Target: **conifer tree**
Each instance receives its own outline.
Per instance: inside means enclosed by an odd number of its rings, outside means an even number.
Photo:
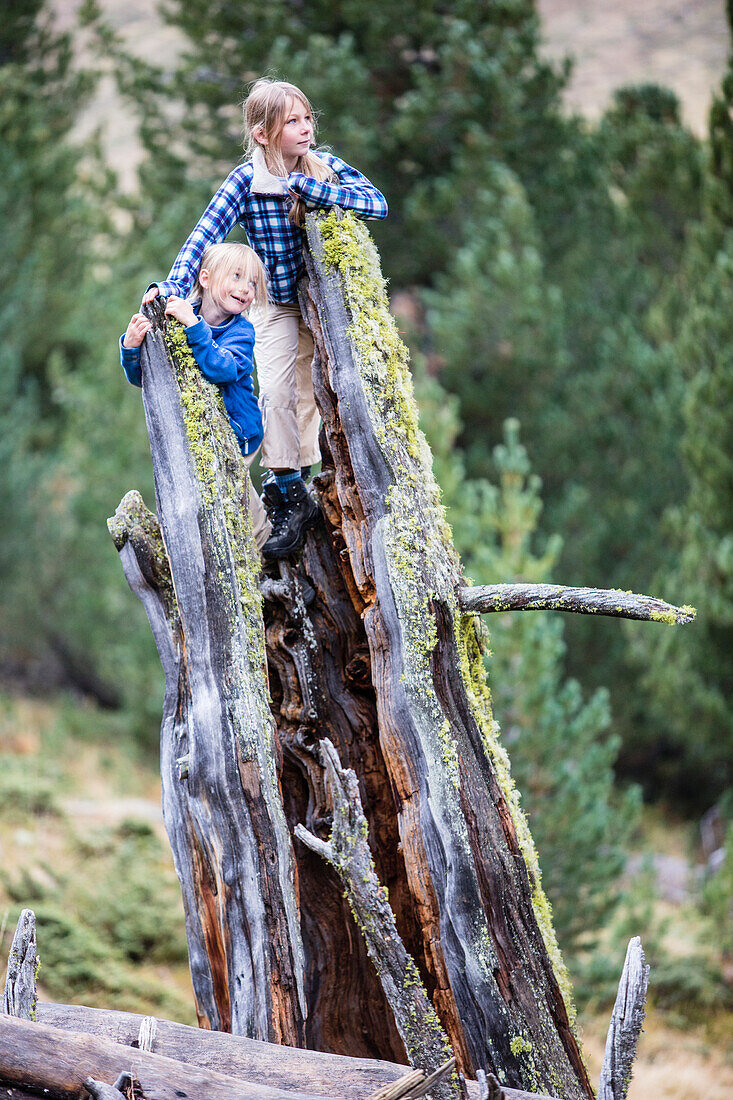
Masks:
[[[689,242],[680,281],[667,306],[667,324],[686,385],[681,453],[688,484],[686,501],[667,515],[677,559],[662,582],[672,598],[683,591],[685,600],[698,606],[698,622],[684,645],[672,637],[655,646],[641,639],[637,646],[641,661],[651,662],[647,679],[656,720],[640,756],[670,792],[702,808],[733,783],[733,711],[730,704],[733,681],[733,432],[729,412],[733,398],[733,324],[730,306],[733,284],[733,57],[709,113],[709,160],[706,168],[703,215]],[[728,4],[728,22],[733,28],[733,6]]]
[[[0,575],[3,587],[0,658],[8,669],[44,668],[44,684],[70,684],[108,705],[118,705],[126,697],[144,701],[138,709],[145,713],[148,691],[159,693],[159,674],[142,616],[138,638],[118,628],[131,612],[124,592],[120,592],[117,561],[109,549],[104,522],[137,462],[141,486],[149,482],[149,461],[139,404],[125,391],[116,343],[139,293],[137,265],[133,282],[124,280],[123,242],[117,232],[109,243],[107,212],[115,203],[114,188],[93,141],[76,143],[70,131],[94,83],[93,75],[76,67],[70,34],[57,33],[43,0],[24,0],[4,13],[0,34],[0,206],[4,228],[0,336]]]
[[[72,357],[75,344],[73,325],[75,295],[83,274],[89,219],[76,191],[77,156],[66,141],[78,105],[88,87],[88,78],[73,72],[69,38],[53,33],[40,0],[24,0],[4,13],[0,36],[0,212],[4,229],[0,324],[0,390],[0,445],[4,475],[0,487],[0,525],[3,535],[0,551],[0,569],[5,582],[5,637],[13,619],[21,625],[34,582],[28,575],[34,541],[35,497],[39,480],[49,465],[44,452],[57,441],[60,418],[54,404],[50,367]],[[12,587],[19,600],[8,599]],[[30,586],[21,596],[26,577]]]

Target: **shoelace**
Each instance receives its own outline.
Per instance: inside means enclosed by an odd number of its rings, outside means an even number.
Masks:
[[[286,529],[293,510],[293,505],[285,504],[277,509],[272,521],[272,532],[271,537],[282,534]]]

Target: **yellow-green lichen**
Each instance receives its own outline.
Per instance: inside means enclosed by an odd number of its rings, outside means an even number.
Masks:
[[[488,755],[493,764],[506,799],[530,876],[534,913],[569,1012],[573,1016],[571,985],[553,931],[550,906],[542,890],[537,854],[510,774],[509,761],[491,714],[491,701],[483,662],[481,638],[485,631],[478,618],[460,615],[455,598],[456,585],[464,583],[432,468],[432,456],[419,426],[406,349],[389,312],[387,295],[377,253],[365,227],[350,215],[334,211],[318,221],[325,263],[342,275],[342,289],[351,320],[348,333],[363,386],[374,434],[393,478],[380,529],[402,632],[402,668],[398,676],[415,712],[423,714],[435,732],[433,761],[429,761],[431,788],[444,793],[441,806],[456,805],[455,792],[460,785],[459,751],[453,732],[435,692],[431,659],[439,638],[435,608],[441,602],[453,620],[463,682]],[[484,923],[475,929],[477,955],[490,975],[495,961]],[[463,843],[467,843],[464,820],[456,813],[453,823]]]
[[[677,621],[677,618],[675,614],[672,610],[663,611],[659,610],[654,610],[649,614],[652,621],[662,622],[671,625],[676,625]]]
[[[514,823],[518,842],[530,877],[534,913],[572,1024],[576,1014],[573,998],[571,980],[560,951],[553,925],[551,905],[542,888],[538,854],[525,816],[521,807],[519,793],[511,776],[509,757],[499,739],[499,727],[492,715],[490,691],[487,682],[479,631],[480,621],[473,615],[461,615],[454,618],[456,643],[462,680],[472,706],[487,754],[491,760]]]
[[[522,1036],[515,1036],[510,1043],[510,1048],[515,1057],[524,1053],[530,1053],[533,1048],[531,1043]]]
[[[268,743],[263,752],[262,731],[272,727],[265,672],[265,641],[262,614],[262,597],[259,587],[260,557],[254,542],[252,520],[246,503],[248,476],[237,442],[228,420],[219,388],[204,379],[188,344],[183,327],[176,320],[166,324],[165,340],[179,388],[184,427],[209,528],[208,545],[220,579],[223,598],[228,601],[230,657],[233,672],[239,668],[241,683],[260,684],[261,690],[240,695],[234,703],[239,712],[233,715],[246,759],[260,753],[262,776],[276,790],[277,780],[274,744]]]

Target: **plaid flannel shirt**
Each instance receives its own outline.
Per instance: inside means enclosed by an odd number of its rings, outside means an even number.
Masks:
[[[177,256],[167,280],[157,284],[161,295],[177,294],[185,297],[193,286],[205,248],[224,240],[238,222],[245,229],[250,244],[262,260],[268,272],[270,297],[275,303],[286,304],[296,302],[296,284],[304,270],[303,252],[304,230],[290,222],[288,216],[292,200],[289,195],[256,193],[251,190],[254,165],[249,162],[236,166],[216,193]],[[289,190],[304,200],[308,209],[321,209],[336,205],[353,212],[358,218],[385,218],[388,211],[386,200],[379,190],[363,175],[332,153],[319,152],[319,156],[334,171],[336,182],[320,182],[299,172],[292,172],[286,181]]]

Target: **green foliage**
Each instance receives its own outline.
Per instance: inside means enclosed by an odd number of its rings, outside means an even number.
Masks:
[[[570,124],[561,117],[559,93],[566,75],[538,56],[539,24],[532,0],[460,0],[449,9],[436,1],[410,0],[396,21],[394,7],[384,0],[369,5],[312,3],[295,7],[286,0],[273,0],[265,6],[250,0],[234,6],[219,0],[207,4],[173,1],[165,8],[168,19],[188,36],[188,49],[173,78],[126,58],[118,66],[123,90],[137,101],[143,122],[143,136],[155,157],[144,172],[146,191],[162,206],[183,179],[198,175],[210,184],[230,168],[240,156],[241,117],[236,106],[246,83],[268,71],[301,84],[323,114],[322,139],[388,189],[392,214],[388,224],[378,226],[376,233],[389,275],[399,283],[430,282],[435,262],[422,248],[403,248],[405,231],[418,243],[425,225],[411,203],[414,192],[429,181],[452,178],[456,159],[490,134],[491,152],[549,200],[564,193],[557,176],[544,171]],[[171,130],[170,99],[186,104],[179,126]],[[120,46],[101,26],[105,48],[120,58]]]
[[[138,631],[124,631],[133,601],[120,582],[119,562],[105,530],[105,520],[129,486],[130,476],[151,495],[144,427],[139,407],[122,378],[115,343],[131,312],[122,295],[133,304],[139,283],[125,283],[123,263],[109,261],[121,244],[109,225],[108,211],[115,201],[113,182],[93,143],[74,144],[70,130],[93,85],[93,77],[74,68],[70,35],[55,33],[40,0],[12,7],[0,30],[0,213],[6,228],[0,318],[0,451],[4,474],[0,488],[0,570],[4,594],[0,623],[0,660],[45,663],[48,678],[76,685],[113,705],[131,701],[143,727],[158,704],[159,678],[144,616],[137,608],[131,614]]]
[[[725,958],[729,960],[733,957],[733,822],[729,822],[727,831],[722,862],[715,871],[710,873],[703,887],[702,900],[702,910],[711,920],[714,931],[715,941]]]
[[[470,474],[485,473],[490,456],[486,440],[500,437],[502,421],[521,408],[534,451],[540,452],[540,465],[548,465],[547,442],[569,434],[557,396],[567,364],[564,349],[563,313],[559,291],[547,285],[533,214],[519,179],[505,167],[487,158],[464,158],[454,179],[434,184],[424,212],[432,211],[439,226],[452,220],[452,246],[444,258],[445,267],[435,277],[435,288],[424,293],[432,350],[441,364],[441,382],[459,397],[463,429],[460,437]],[[550,420],[554,430],[545,431]]]
[[[41,779],[35,774],[29,771],[26,763],[16,757],[2,754],[0,758],[0,801],[7,811],[17,815],[19,819],[25,815],[57,815],[59,811],[53,783],[47,779]]]
[[[667,528],[676,558],[659,578],[672,599],[691,603],[699,609],[697,623],[682,637],[675,632],[654,646],[641,640],[636,651],[647,669],[646,683],[651,695],[650,754],[657,783],[684,800],[703,808],[733,785],[733,715],[730,692],[733,681],[733,430],[728,412],[733,396],[733,327],[730,305],[733,288],[733,170],[729,151],[733,128],[730,119],[733,102],[733,59],[710,113],[710,158],[706,177],[702,219],[691,235],[677,286],[657,322],[665,325],[685,382],[681,452],[688,488],[687,499],[667,512]]]

